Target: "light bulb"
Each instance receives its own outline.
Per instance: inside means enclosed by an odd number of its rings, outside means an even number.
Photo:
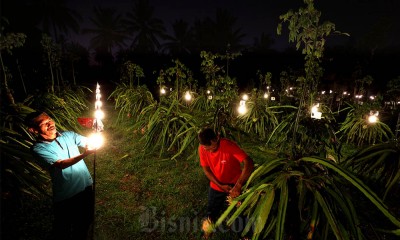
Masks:
[[[372,115],[368,117],[368,121],[371,123],[376,123],[378,119],[377,116],[373,115]]]
[[[317,104],[316,104],[311,108],[311,112],[314,113],[318,112],[319,104],[318,102]]]
[[[104,112],[101,110],[96,110],[94,115],[96,119],[103,119],[104,117]]]
[[[247,108],[245,102],[245,100],[241,100],[239,106],[238,110],[239,114],[243,115],[244,114],[247,112]]]
[[[99,100],[95,102],[95,109],[100,109],[102,106],[102,102]]]
[[[245,114],[247,110],[245,105],[241,106],[239,106],[238,110],[239,114],[243,115],[244,114]]]
[[[98,149],[104,144],[104,139],[101,133],[92,133],[88,138],[88,146],[87,146],[89,150],[93,150]]]
[[[192,97],[189,91],[188,90],[185,94],[185,99],[186,101],[190,101],[192,98]]]

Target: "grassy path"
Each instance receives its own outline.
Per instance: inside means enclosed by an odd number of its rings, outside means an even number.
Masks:
[[[201,221],[205,209],[208,183],[202,171],[197,162],[163,160],[156,154],[144,156],[137,136],[133,131],[125,130],[121,127],[112,126],[104,131],[108,144],[98,152],[96,163],[96,208],[95,239],[198,239]]]

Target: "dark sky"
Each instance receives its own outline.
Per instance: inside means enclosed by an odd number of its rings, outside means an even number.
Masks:
[[[304,6],[303,0],[194,0],[149,0],[151,5],[155,7],[155,12],[154,16],[162,19],[168,29],[176,19],[183,19],[191,23],[197,19],[203,19],[206,17],[214,18],[216,9],[219,8],[225,9],[238,19],[237,27],[242,29],[242,32],[246,34],[245,43],[253,43],[254,37],[258,37],[263,32],[271,34],[271,36],[276,38],[275,48],[281,49],[287,46],[288,39],[288,35],[276,36],[276,30],[279,15],[285,13],[290,9],[296,10],[300,6]],[[350,38],[343,37],[332,39],[331,42],[345,42],[353,38],[357,40],[369,33],[374,29],[380,29],[385,35],[385,45],[400,45],[397,43],[400,36],[400,0],[314,0],[316,6],[322,13],[322,17],[336,24],[336,30],[349,33],[352,37]],[[133,7],[132,0],[66,0],[71,7],[77,6],[77,11],[87,19],[90,17],[92,10],[94,6],[110,7],[118,9],[121,13],[125,13]]]

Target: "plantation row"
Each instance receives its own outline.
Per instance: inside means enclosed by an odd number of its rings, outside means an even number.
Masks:
[[[399,226],[398,216],[388,210],[385,201],[390,194],[398,191],[399,171],[399,146],[390,127],[381,121],[367,122],[371,109],[379,109],[381,103],[377,100],[363,103],[350,102],[340,109],[329,109],[329,99],[308,100],[299,108],[301,90],[292,96],[282,95],[277,102],[265,97],[269,82],[266,74],[263,90],[254,89],[245,99],[239,94],[235,81],[224,74],[215,63],[215,55],[203,53],[202,71],[208,81],[205,87],[199,88],[186,67],[178,61],[171,67],[161,71],[158,81],[160,92],[155,98],[145,85],[140,85],[142,67],[129,62],[125,63],[126,73],[108,98],[119,112],[117,121],[128,123],[132,131],[139,134],[145,153],[152,154],[157,151],[160,157],[183,162],[197,157],[197,133],[203,126],[211,126],[222,135],[237,140],[248,139],[261,149],[272,149],[276,159],[270,161],[272,151],[266,151],[265,160],[257,159],[264,163],[258,167],[250,178],[243,194],[236,200],[244,203],[238,208],[230,207],[216,227],[226,218],[230,224],[242,211],[250,216],[250,224],[255,226],[254,237],[274,235],[281,240],[288,234],[315,235],[319,238],[334,233],[337,237],[362,239],[363,233],[372,231],[370,227],[384,227],[366,225],[371,219],[360,219],[359,214],[363,212],[352,198],[361,198],[372,203],[395,227]],[[55,93],[48,93],[35,97],[28,98],[26,102],[9,105],[4,121],[2,139],[2,163],[7,171],[4,191],[12,195],[21,190],[26,193],[39,195],[47,191],[48,176],[31,157],[29,150],[34,138],[27,132],[22,120],[27,113],[36,110],[48,111],[55,119],[60,130],[71,129],[82,131],[76,120],[87,108],[88,89],[77,86],[74,90],[66,88],[61,92],[62,98]],[[345,143],[358,146],[360,150],[351,155],[341,152]],[[283,227],[287,225],[297,224],[300,232],[290,233]],[[316,110],[321,113],[321,118],[312,117]],[[299,206],[295,212],[286,212],[295,206]],[[320,109],[311,110],[318,101]],[[246,111],[239,113],[238,108],[243,106]],[[315,231],[316,221],[321,232]],[[345,116],[344,121],[338,122],[341,116]]]

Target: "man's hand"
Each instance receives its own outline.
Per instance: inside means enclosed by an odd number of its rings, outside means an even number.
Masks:
[[[229,192],[229,196],[233,199],[237,197],[241,194],[241,186],[237,186],[239,185],[237,183]]]
[[[229,185],[221,185],[219,186],[224,192],[229,193],[232,189],[233,188]]]
[[[243,160],[244,164],[244,167],[240,176],[238,180],[235,185],[230,192],[230,197],[234,198],[238,197],[241,193],[242,186],[243,186],[251,174],[254,168],[254,164],[252,159],[249,157],[248,157]]]
[[[95,152],[96,150],[97,149],[92,149],[86,148],[84,154],[84,156],[87,156]]]

